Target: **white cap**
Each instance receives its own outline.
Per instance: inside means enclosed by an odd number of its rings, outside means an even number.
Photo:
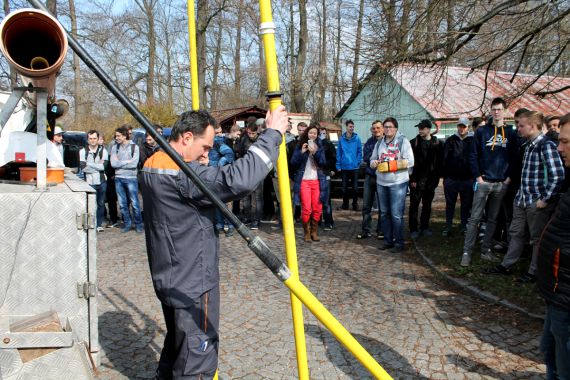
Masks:
[[[461,125],[468,126],[470,125],[469,119],[466,117],[463,117],[459,118],[457,125]]]
[[[54,129],[54,135],[62,134],[64,132],[62,128],[60,126],[56,126]]]

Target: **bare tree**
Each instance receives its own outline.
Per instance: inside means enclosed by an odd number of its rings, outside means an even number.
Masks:
[[[364,13],[364,0],[360,0],[358,19],[354,52],[354,57],[352,75],[352,92],[355,92],[358,87],[358,79],[360,52],[361,46],[362,28]]]
[[[298,40],[299,42],[295,67],[295,71],[292,83],[291,90],[293,102],[293,112],[305,112],[305,96],[303,87],[304,80],[303,76],[307,55],[308,32],[307,21],[307,13],[306,0],[298,0],[299,8],[299,13],[300,27]]]
[[[74,102],[75,120],[77,124],[81,124],[83,117],[82,91],[81,72],[80,63],[79,58],[75,52],[73,54],[73,62],[72,66],[74,74]],[[75,4],[74,0],[69,0],[69,9],[71,24],[71,34],[74,39],[78,40],[77,19],[75,9]]]
[[[327,50],[326,46],[327,42],[327,11],[326,0],[322,0],[322,5],[321,26],[320,31],[321,35],[320,44],[319,67],[318,80],[318,85],[317,102],[315,114],[314,118],[318,121],[324,120],[324,107],[326,86],[327,82],[326,69],[326,62]]]
[[[154,100],[155,68],[156,60],[156,45],[155,22],[155,10],[158,0],[134,0],[136,4],[145,16],[146,28],[143,28],[143,32],[146,36],[148,43],[148,67],[146,79],[146,101],[153,104]]]

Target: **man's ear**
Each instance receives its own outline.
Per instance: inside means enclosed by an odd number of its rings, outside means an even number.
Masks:
[[[193,133],[189,131],[187,132],[186,132],[182,135],[184,144],[187,145],[189,145],[193,143]]]

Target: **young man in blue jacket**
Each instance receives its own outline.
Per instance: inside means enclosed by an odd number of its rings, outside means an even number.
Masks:
[[[354,132],[354,122],[348,119],[345,124],[346,126],[346,132],[341,135],[338,144],[336,166],[337,172],[341,172],[342,182],[343,201],[342,210],[348,210],[349,206],[349,182],[351,182],[351,189],[353,201],[353,210],[357,211],[358,207],[357,202],[358,199],[357,190],[358,169],[362,160],[362,144],[358,134]]]
[[[474,195],[471,213],[468,224],[460,266],[469,267],[471,262],[471,256],[478,232],[478,226],[488,202],[487,217],[487,223],[484,237],[481,247],[481,258],[487,261],[496,262],[500,261],[491,250],[492,241],[495,230],[497,217],[505,194],[511,181],[509,164],[516,158],[517,140],[516,133],[512,127],[505,124],[504,117],[506,109],[506,101],[502,98],[494,98],[491,103],[491,117],[485,126],[478,128],[475,134],[470,159],[471,172],[475,180],[474,187]]]

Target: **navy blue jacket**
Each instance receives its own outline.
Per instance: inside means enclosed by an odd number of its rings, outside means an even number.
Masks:
[[[300,189],[307,161],[309,158],[309,152],[301,153],[302,144],[298,144],[294,151],[291,160],[291,167],[295,172],[293,190],[294,197],[293,198],[295,206],[300,204]],[[329,185],[327,180],[325,171],[327,166],[327,161],[324,148],[320,139],[316,139],[315,142],[317,144],[318,148],[314,155],[315,162],[317,166],[317,173],[319,182],[320,190],[319,198],[322,203],[328,201],[329,189]]]
[[[464,180],[473,179],[470,167],[470,155],[472,150],[473,138],[472,136],[467,136],[462,140],[457,134],[451,135],[453,136],[448,137],[444,145],[443,162],[443,178],[449,178],[455,180]]]
[[[485,126],[478,128],[475,134],[470,159],[470,165],[473,177],[475,179],[480,176],[487,182],[503,182],[507,177],[511,177],[510,168],[510,163],[516,160],[517,150],[517,138],[516,133],[511,126],[495,127],[489,122]]]
[[[374,150],[375,144],[379,141],[376,137],[372,136],[365,143],[363,147],[363,161],[366,165],[366,174],[376,178],[376,170],[371,168],[370,165],[371,157]]]
[[[570,223],[570,192],[567,192],[561,196],[558,206],[550,220],[543,230],[541,239],[539,243],[539,252],[537,260],[537,286],[540,294],[547,302],[565,310],[570,311],[570,230],[568,227]]]

